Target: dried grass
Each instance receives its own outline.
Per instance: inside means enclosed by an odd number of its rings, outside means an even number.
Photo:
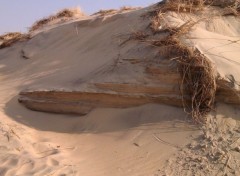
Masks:
[[[79,9],[81,8],[73,8],[71,9],[64,9],[55,14],[37,21],[30,27],[29,31],[32,32],[37,30],[41,28],[45,25],[48,24],[53,21],[57,19],[70,19],[74,17],[85,16],[85,14]]]
[[[221,13],[223,17],[224,16],[228,16],[230,15],[233,16],[231,15],[235,16],[239,16],[240,14],[240,9],[238,10],[232,7],[227,7],[223,9]]]
[[[113,9],[110,9],[106,10],[101,10],[93,14],[94,15],[96,15],[103,16],[116,14],[118,11],[119,10]]]
[[[157,5],[153,11],[149,12],[148,16],[149,15],[155,17],[160,13],[166,13],[164,12],[174,11],[180,13],[180,12],[185,13],[189,13],[203,10],[205,1],[203,0],[166,0],[162,2],[161,2]]]
[[[196,12],[201,11],[206,7],[211,6],[217,6],[221,8],[220,12],[223,16],[228,15],[230,15],[239,16],[240,10],[240,0],[165,0],[157,4],[154,9],[155,10],[150,11],[147,15],[153,18],[158,18],[158,15],[164,13],[171,11],[177,12],[180,13],[192,13]],[[152,19],[156,22],[158,20],[154,19]]]
[[[137,10],[141,8],[142,7],[134,7],[128,6],[124,6],[119,9],[120,10],[115,9],[101,10],[93,14],[94,15],[104,16],[118,14],[116,13],[121,13],[123,12]]]
[[[164,47],[165,51],[165,55],[169,58],[174,58],[173,60],[178,61],[178,69],[182,77],[182,81],[180,86],[182,93],[182,97],[186,97],[186,95],[190,95],[191,98],[190,105],[187,99],[183,99],[183,105],[186,111],[191,110],[190,113],[194,121],[199,122],[203,122],[205,115],[213,109],[215,99],[216,89],[216,81],[215,72],[210,61],[196,49],[187,46],[180,41],[179,36],[185,35],[186,31],[192,29],[186,25],[182,25],[175,33],[170,35],[164,39],[150,43],[156,46]]]
[[[183,99],[183,103],[184,109],[190,113],[194,121],[199,122],[204,122],[206,114],[212,110],[214,105],[216,90],[216,77],[214,69],[210,61],[196,49],[190,47],[185,44],[181,41],[181,38],[189,33],[196,24],[205,19],[201,19],[197,21],[189,21],[178,27],[173,27],[165,26],[163,29],[161,26],[161,22],[165,20],[164,17],[164,12],[173,10],[179,12],[188,12],[197,11],[202,9],[205,2],[200,0],[194,1],[191,0],[187,1],[180,0],[178,1],[170,1],[161,7],[158,11],[154,10],[154,12],[150,15],[154,14],[156,15],[151,17],[151,27],[153,34],[160,32],[164,32],[168,34],[165,38],[161,39],[153,40],[146,40],[146,42],[150,44],[163,50],[162,54],[164,53],[165,57],[172,58],[178,63],[178,69],[182,77],[182,81],[180,85],[181,90]],[[189,95],[191,98],[190,102],[184,98]],[[175,3],[179,3],[180,1],[180,5],[174,7]]]
[[[203,122],[205,119],[205,115],[210,112],[213,108],[215,99],[216,89],[216,78],[214,69],[211,62],[203,55],[197,50],[191,50],[190,48],[186,48],[180,52],[180,57],[176,58],[178,62],[179,66],[179,70],[182,76],[181,90],[183,95],[190,95],[191,99],[191,106],[189,107],[188,103],[183,99],[183,104],[185,108],[191,109],[191,115],[196,122]],[[188,52],[182,52],[188,50]]]
[[[238,4],[239,4],[239,0],[205,0],[205,4],[209,5],[216,6],[223,8],[228,7],[232,7]]]
[[[145,42],[147,37],[150,35],[143,31],[134,31],[130,34],[125,35],[124,37],[126,36],[126,38],[121,44],[120,42],[120,46],[124,45],[126,43],[131,40],[135,40],[143,42]],[[123,37],[122,35],[121,36]]]
[[[128,6],[124,6],[120,8],[119,12],[131,11],[141,9],[141,7],[134,7]]]
[[[204,122],[206,114],[212,110],[214,106],[215,96],[217,87],[216,84],[216,77],[214,69],[211,62],[203,55],[196,49],[190,47],[184,44],[181,40],[182,37],[188,34],[197,23],[203,19],[196,22],[192,21],[187,22],[179,27],[174,27],[162,26],[162,24],[168,24],[167,20],[163,18],[165,14],[170,11],[174,11],[178,13],[192,13],[196,12],[201,11],[208,5],[215,5],[219,6],[224,9],[220,10],[221,15],[230,15],[239,16],[240,3],[237,1],[232,2],[221,0],[223,1],[197,0],[168,0],[158,4],[153,11],[150,12],[146,15],[150,16],[151,21],[149,26],[154,34],[161,32],[168,33],[167,37],[160,39],[151,40],[147,39],[144,42],[161,49],[161,54],[166,57],[174,59],[178,64],[178,69],[182,77],[181,89],[183,100],[183,104],[185,111],[190,110],[191,117],[197,122]],[[191,98],[190,103],[186,98],[188,94]]]
[[[150,38],[146,33],[140,32],[135,32],[131,34],[128,40],[137,40],[145,43],[152,46],[159,48],[162,57],[166,57],[172,60],[177,62],[178,66],[178,70],[182,77],[182,81],[180,87],[182,93],[183,105],[184,109],[190,114],[195,122],[201,122],[201,123],[205,121],[205,115],[213,109],[215,99],[216,89],[216,77],[214,69],[211,62],[203,55],[196,49],[188,46],[180,40],[181,38],[189,33],[196,24],[203,20],[202,18],[198,21],[189,21],[178,27],[167,27],[160,29],[152,30],[153,35],[157,32],[163,32],[165,33],[164,37],[160,38]],[[160,22],[163,21],[162,16],[158,15],[155,19]],[[185,98],[190,96],[190,100]],[[157,21],[152,20],[153,24]]]
[[[18,32],[11,32],[13,33],[8,33],[0,36],[0,40],[3,42],[0,44],[0,49],[11,46],[12,45],[17,42],[26,40],[30,38],[31,37],[27,34],[23,34]]]

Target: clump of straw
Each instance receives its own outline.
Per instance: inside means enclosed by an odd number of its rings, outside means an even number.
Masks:
[[[11,46],[12,45],[17,42],[22,41],[23,41],[30,38],[31,37],[27,34],[23,34],[18,32],[10,32],[12,33],[8,33],[0,36],[0,40],[2,43],[0,45],[0,49]]]

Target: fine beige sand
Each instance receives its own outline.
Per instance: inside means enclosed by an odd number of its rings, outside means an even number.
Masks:
[[[126,91],[131,94],[138,90],[142,91],[143,85],[147,87],[167,87],[176,82],[174,77],[164,73],[165,77],[152,78],[145,74],[145,66],[154,67],[161,62],[155,58],[159,51],[153,48],[137,42],[131,41],[124,46],[119,46],[125,35],[135,31],[144,30],[150,21],[142,17],[153,6],[137,10],[122,12],[105,16],[96,15],[83,17],[66,22],[50,24],[37,31],[31,33],[31,39],[0,50],[0,176],[81,176],[121,176],[200,175],[240,175],[240,115],[239,104],[232,105],[222,102],[216,102],[216,110],[207,116],[207,125],[201,126],[193,123],[182,107],[171,106],[173,99],[169,98],[166,104],[159,104],[150,102],[127,108],[96,107],[83,116],[76,114],[58,114],[33,111],[28,109],[18,102],[20,92],[28,90],[45,90],[84,91],[99,92],[93,85],[97,84],[108,92]],[[240,18],[232,16],[220,16],[208,21],[197,24],[184,41],[199,49],[214,65],[219,76],[223,80],[228,82],[237,93],[240,86]],[[195,20],[201,17],[195,14],[187,15],[170,12],[166,17],[166,25],[173,26],[178,26],[190,19]],[[136,85],[140,89],[122,88],[108,88],[115,84]],[[233,97],[224,96],[220,98],[226,100],[237,97],[238,93]],[[150,94],[152,89],[145,88],[144,90]],[[108,86],[103,87],[102,83],[107,83]],[[124,106],[121,101],[119,106]]]

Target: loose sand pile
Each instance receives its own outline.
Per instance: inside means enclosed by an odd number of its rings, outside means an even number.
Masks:
[[[19,175],[23,176],[32,175],[81,175],[92,176],[113,175],[120,176],[127,175],[136,176],[154,175],[239,175],[240,169],[240,121],[239,101],[240,71],[239,49],[240,31],[240,20],[237,6],[229,6],[238,13],[222,13],[225,7],[194,4],[184,4],[176,8],[163,3],[132,11],[120,11],[113,14],[103,15],[99,14],[70,20],[60,24],[49,24],[40,29],[30,33],[31,39],[16,42],[10,47],[6,47],[0,50],[0,137],[0,175]],[[216,99],[211,99],[211,103],[207,112],[212,109],[210,113],[201,114],[206,120],[205,124],[198,125],[192,120],[193,112],[191,108],[193,97],[188,88],[179,63],[195,56],[195,50],[201,55],[201,59],[207,59],[213,69]],[[78,107],[85,106],[90,107],[85,116],[77,114],[56,114],[40,112],[48,109],[50,113],[55,107],[61,105],[61,113],[68,107],[71,111],[73,106]],[[18,101],[20,92],[36,92],[43,89],[47,94],[35,94],[29,103],[39,111],[32,111],[21,105]],[[96,93],[106,99],[93,102],[87,101],[90,93]],[[72,96],[73,91],[81,92],[85,102],[76,102],[76,97]],[[64,96],[55,96],[54,91],[71,92]],[[133,100],[126,102],[131,97],[137,97],[137,103]],[[170,36],[172,43],[166,43],[165,39]],[[169,106],[176,105],[183,106],[188,113],[184,112],[182,107]],[[124,106],[124,102],[131,103],[131,107]],[[195,25],[180,30],[190,23]],[[124,97],[117,103],[115,97]],[[112,108],[113,101],[115,106],[125,108]],[[178,42],[182,45],[175,50]],[[198,80],[189,83],[198,84]],[[111,94],[114,98],[107,98]],[[188,53],[193,50],[193,55]],[[188,60],[187,64],[193,63]],[[203,69],[199,69],[201,74]]]

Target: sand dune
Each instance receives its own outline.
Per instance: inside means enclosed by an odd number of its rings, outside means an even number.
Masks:
[[[157,4],[149,7],[130,11],[119,11],[113,14],[87,16],[67,21],[48,24],[42,28],[31,33],[31,39],[16,43],[0,50],[0,121],[0,175],[12,176],[43,175],[78,175],[95,176],[112,175],[121,176],[126,175],[137,176],[154,175],[239,175],[240,171],[239,108],[240,57],[239,43],[240,25],[239,16],[223,16],[218,13],[223,10],[219,7],[206,7],[203,11],[192,13],[181,13],[170,11],[166,13],[159,29],[179,27],[190,20],[196,21],[200,20],[180,41],[195,48],[211,61],[217,80],[215,111],[210,112],[206,117],[207,121],[205,125],[200,125],[193,122],[189,114],[183,111],[182,98],[190,102],[192,97],[188,94],[183,96],[180,90],[182,78],[175,60],[164,55],[165,53],[143,41],[128,40],[132,33],[139,31],[149,31],[150,19],[144,15],[159,6]],[[150,36],[148,40],[163,38],[167,33],[161,32]]]

